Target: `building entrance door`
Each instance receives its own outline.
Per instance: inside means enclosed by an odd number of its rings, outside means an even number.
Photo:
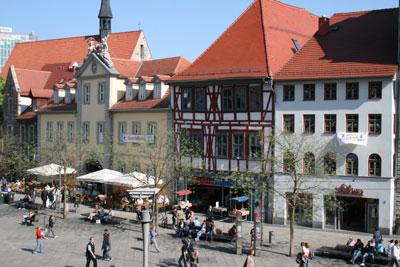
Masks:
[[[366,216],[367,220],[367,227],[366,232],[373,233],[378,226],[379,224],[379,203],[368,203],[366,208],[367,208]]]

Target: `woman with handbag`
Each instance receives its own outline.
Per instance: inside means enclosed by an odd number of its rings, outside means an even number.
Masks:
[[[254,267],[255,265],[254,257],[255,253],[254,249],[250,249],[248,255],[244,264],[243,267]]]

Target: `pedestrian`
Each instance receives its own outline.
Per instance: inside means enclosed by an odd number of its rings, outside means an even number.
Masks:
[[[378,229],[380,228],[376,228],[375,233],[374,231],[373,237],[375,245],[379,244],[382,239],[382,235],[380,230]]]
[[[103,260],[110,261],[112,260],[111,253],[110,255],[111,249],[111,247],[110,234],[108,230],[109,229],[105,229],[103,235],[103,241],[102,245],[103,255]]]
[[[187,267],[187,262],[186,260],[188,256],[188,248],[190,240],[188,240],[182,239],[182,244],[183,244],[181,248],[181,255],[178,261],[179,267]]]
[[[209,238],[209,242],[212,242],[213,240],[214,224],[215,223],[211,220],[208,220],[207,224],[206,225],[206,242]]]
[[[89,242],[86,247],[86,267],[88,267],[90,266],[90,262],[93,261],[93,266],[96,267],[97,267],[97,260],[95,252],[95,248],[94,239],[93,237],[90,237]]]
[[[35,233],[36,235],[36,246],[32,253],[35,254],[44,252],[43,251],[43,242],[44,234],[39,226],[37,226],[36,229]]]
[[[395,240],[389,252],[390,262],[389,266],[395,266],[399,267],[400,252],[399,247],[399,241],[397,240]]]
[[[351,263],[354,264],[355,264],[356,259],[362,256],[362,252],[364,245],[359,238],[357,241],[354,246],[353,248],[352,255]]]
[[[46,233],[45,237],[49,237],[50,231],[51,233],[53,238],[57,238],[57,235],[55,235],[54,230],[55,221],[55,217],[54,215],[50,215],[48,222]]]
[[[195,239],[196,243],[197,242],[199,241],[201,236],[206,233],[206,221],[204,220],[200,227],[200,229],[197,233],[197,235]]]
[[[151,226],[150,233],[150,238],[151,244],[154,244],[155,248],[158,253],[160,252],[160,250],[158,246],[157,239],[157,233],[154,228],[154,226]]]
[[[249,251],[248,256],[247,254],[246,260],[243,266],[244,267],[254,267],[255,265],[255,263],[254,258],[255,252],[253,248],[252,247]]]
[[[206,218],[207,220],[212,221],[213,219],[213,217],[212,206],[210,205],[206,213]]]
[[[189,251],[190,267],[199,267],[199,250],[197,246],[191,246],[191,249]]]

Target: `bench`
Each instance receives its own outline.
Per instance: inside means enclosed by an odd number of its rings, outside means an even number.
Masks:
[[[338,245],[335,247],[322,247],[316,250],[315,253],[316,256],[330,258],[341,259],[346,261],[350,261],[352,257],[352,254],[353,248],[345,245]],[[386,266],[389,264],[390,259],[388,256],[380,254],[376,254],[375,257],[375,264]]]
[[[112,216],[111,223],[107,223],[102,217],[101,222],[104,224],[110,224],[114,225],[116,224],[120,224],[124,221],[128,219],[116,216]],[[83,213],[79,215],[83,217],[86,218],[84,219],[89,221],[88,216],[89,218],[90,213]],[[98,216],[94,216],[92,222],[96,219],[98,218]]]
[[[43,209],[43,205],[36,203],[30,203],[26,205],[27,209],[34,210],[41,210]]]

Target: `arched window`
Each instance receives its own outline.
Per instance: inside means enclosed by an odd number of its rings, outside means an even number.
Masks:
[[[306,152],[304,156],[303,169],[303,173],[308,175],[312,175],[315,174],[315,157],[313,153],[309,152]]]
[[[335,175],[336,173],[336,155],[333,153],[329,153],[324,156],[324,168],[325,174],[331,175]]]
[[[358,158],[356,154],[351,153],[346,156],[346,175],[350,175],[357,176],[358,174]]]
[[[377,154],[373,154],[369,156],[368,164],[369,168],[369,176],[381,176],[381,157]]]
[[[294,172],[295,168],[295,158],[294,154],[288,151],[284,153],[283,160],[283,171],[287,173],[291,173]]]

